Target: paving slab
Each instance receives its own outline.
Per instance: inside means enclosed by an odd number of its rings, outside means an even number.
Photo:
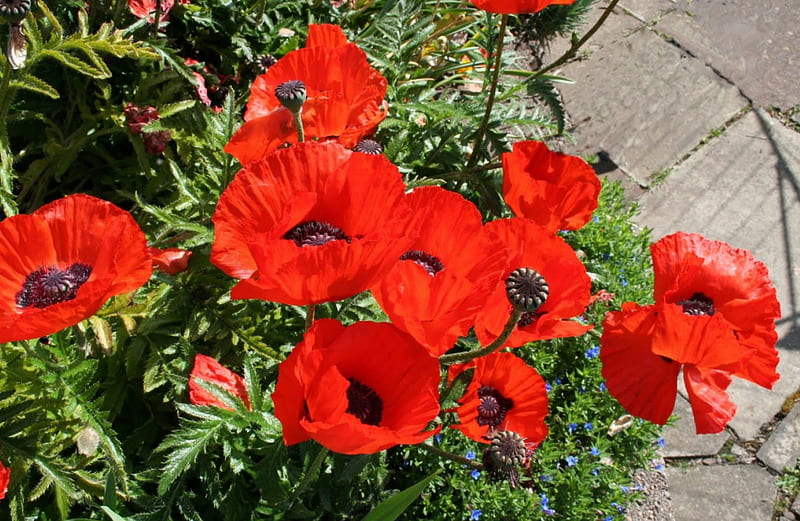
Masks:
[[[781,472],[787,467],[793,468],[796,464],[798,456],[800,456],[800,407],[795,406],[770,435],[768,439],[757,452],[758,459],[777,472]]]
[[[666,471],[674,513],[675,521],[771,521],[776,494],[774,479],[765,469],[755,465],[716,465],[712,466],[668,467]]]
[[[683,396],[679,395],[676,401],[674,413],[678,418],[674,424],[666,426],[663,430],[664,446],[660,451],[663,456],[671,458],[678,457],[703,457],[716,455],[731,436],[725,431],[715,434],[709,434],[697,435],[691,409],[689,402]]]
[[[652,228],[654,240],[679,230],[700,233],[711,239],[726,241],[736,247],[748,249],[758,259],[766,264],[776,287],[783,315],[777,324],[781,362],[778,369],[782,376],[772,392],[736,378],[728,391],[739,410],[730,425],[743,440],[754,439],[759,429],[779,411],[785,398],[800,387],[800,268],[800,167],[800,135],[761,111],[752,111],[733,124],[720,136],[712,140],[675,169],[662,186],[643,195],[639,200],[641,213],[636,219],[639,224]]]
[[[728,84],[707,67],[639,24],[640,29],[609,43],[602,42],[591,50],[590,59],[570,63],[557,73],[575,80],[575,84],[558,86],[573,125],[573,135],[577,143],[569,152],[584,157],[604,153],[625,172],[640,180],[645,180],[653,173],[667,168],[692,149],[715,128],[721,126],[747,104],[736,88]],[[624,25],[637,22],[631,16],[616,23]]]
[[[798,86],[798,70],[800,66],[800,29],[797,0],[738,0],[712,1],[678,0],[680,12],[659,21],[655,29],[671,37],[687,50],[734,83],[756,104],[762,106],[776,106],[784,110],[800,103],[800,90]]]
[[[677,10],[677,0],[622,0],[617,4],[617,8],[636,18],[641,21],[649,23],[655,22],[664,16]]]

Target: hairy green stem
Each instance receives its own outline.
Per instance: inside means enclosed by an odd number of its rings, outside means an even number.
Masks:
[[[483,119],[476,135],[472,150],[467,165],[467,170],[475,166],[480,156],[479,150],[482,144],[492,111],[498,83],[502,59],[503,46],[507,23],[509,15],[503,14],[501,20],[495,55],[494,71],[491,79],[489,95]]]
[[[302,120],[302,106],[298,111],[292,112],[294,119],[295,125],[297,130],[298,142],[302,143],[305,141],[304,126]]]
[[[316,305],[312,303],[307,305],[306,309],[306,313],[305,328],[307,332],[312,325],[315,319]]]
[[[486,347],[470,351],[446,355],[442,355],[439,359],[441,363],[445,364],[460,363],[466,362],[480,357],[489,355],[500,349],[513,332],[522,314],[521,310],[513,309],[508,321],[500,335],[490,344]]]
[[[571,46],[563,55],[553,62],[546,66],[540,69],[534,74],[528,77],[523,83],[527,83],[552,70],[560,66],[574,57],[577,52],[596,32],[609,16],[617,4],[619,0],[611,0],[601,16],[588,32],[577,42],[573,42]]]
[[[306,472],[303,476],[301,480],[292,492],[292,501],[297,500],[302,492],[310,485],[313,479],[317,476],[322,465],[329,451],[326,447],[320,445],[320,449]]]
[[[434,445],[423,443],[417,444],[417,446],[431,453],[456,462],[470,466],[475,469],[482,470],[484,466],[479,462],[440,448]]]

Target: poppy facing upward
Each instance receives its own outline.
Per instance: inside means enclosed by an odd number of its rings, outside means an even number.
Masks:
[[[505,430],[518,433],[535,447],[539,445],[547,436],[548,430],[545,420],[548,413],[548,399],[544,381],[537,371],[512,353],[498,352],[465,364],[451,366],[448,377],[451,382],[464,370],[474,367],[475,371],[456,409],[460,422],[452,426],[473,440],[483,443],[490,443],[490,435],[495,432]]]
[[[222,195],[214,215],[215,237],[211,255],[212,262],[229,275],[243,280],[233,288],[231,295],[233,299],[255,298],[295,305],[304,305],[343,299],[369,288],[403,253],[412,239],[405,236],[405,222],[408,217],[408,206],[403,202],[404,185],[397,168],[384,157],[353,152],[334,142],[308,142],[278,151],[240,171]]]
[[[609,313],[604,321],[600,354],[609,391],[630,413],[658,424],[664,424],[673,410],[677,389],[677,377],[682,368],[698,434],[720,432],[734,416],[736,408],[725,392],[733,376],[740,376],[769,389],[778,378],[775,323],[780,314],[774,287],[769,280],[766,267],[746,251],[735,249],[722,242],[708,240],[699,235],[680,232],[661,239],[651,247],[655,276],[655,304],[641,307],[633,303],[624,303],[621,311]]]
[[[83,194],[75,194],[49,203],[31,214],[11,216],[0,223],[0,342],[8,342],[42,337],[59,331],[91,316],[111,297],[133,291],[146,283],[152,272],[152,261],[147,248],[145,235],[129,213],[108,202]]]
[[[504,199],[515,215],[531,219],[551,231],[565,230],[577,230],[587,223],[597,207],[601,184],[592,167],[580,158],[550,151],[544,143],[533,141],[524,141],[514,143],[512,152],[502,153]]]
[[[492,13],[511,14],[534,13],[542,10],[551,5],[571,5],[576,0],[469,0],[472,4],[481,9]]]
[[[282,423],[285,443],[289,446],[312,438],[335,452],[346,454],[370,454],[401,444],[416,444],[435,434],[440,429],[424,430],[439,412],[438,394],[439,366],[437,359],[429,355],[421,345],[389,323],[358,322],[348,327],[333,319],[322,319],[315,322],[287,359],[280,364],[275,391],[272,395],[276,416]]]
[[[549,291],[547,298],[536,310],[524,313],[513,332],[504,345],[508,347],[518,347],[533,341],[581,335],[592,328],[570,319],[583,313],[590,300],[590,280],[585,268],[574,251],[564,240],[529,219],[515,218],[495,220],[486,224],[486,228],[498,237],[508,252],[509,261],[501,281],[495,288],[476,318],[475,332],[482,345],[488,345],[501,334],[512,313],[512,306],[507,297],[505,279],[518,268],[528,268],[534,271]]]
[[[412,212],[407,235],[419,237],[408,248],[382,280],[371,288],[375,298],[394,324],[408,333],[427,348],[432,355],[439,356],[452,347],[459,336],[465,336],[474,323],[475,316],[500,280],[506,265],[507,256],[501,243],[483,227],[481,215],[475,206],[458,194],[436,187],[420,187],[405,196]]]
[[[292,113],[279,100],[275,92],[278,87],[293,82],[302,82],[307,98],[302,107],[302,118],[306,140],[336,137],[346,148],[352,148],[362,138],[371,133],[386,116],[385,96],[388,82],[368,64],[365,53],[354,44],[348,42],[340,27],[333,25],[310,25],[307,47],[290,52],[254,81],[244,118],[245,122],[225,147],[225,151],[233,155],[244,165],[261,158],[286,142],[297,143],[298,139]]]

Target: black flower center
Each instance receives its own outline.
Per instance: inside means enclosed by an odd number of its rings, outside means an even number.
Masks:
[[[344,233],[340,228],[326,222],[314,221],[307,221],[297,225],[284,234],[283,238],[294,241],[298,247],[311,246],[319,246],[335,240],[344,240],[350,242],[351,238]]]
[[[696,292],[690,298],[678,302],[678,305],[681,305],[685,314],[696,316],[706,315],[711,316],[715,314],[716,312],[713,301],[711,298],[700,292]]]
[[[487,425],[494,427],[500,425],[504,420],[507,413],[513,406],[513,401],[505,397],[497,390],[490,386],[481,386],[477,393],[481,402],[477,409],[478,413],[477,422],[480,426]]]
[[[92,271],[90,266],[80,263],[74,263],[64,270],[52,266],[39,268],[27,276],[20,291],[16,294],[15,299],[18,306],[27,307],[45,308],[49,306],[76,298],[78,290],[88,279]]]
[[[377,142],[371,139],[362,139],[353,149],[354,151],[368,154],[373,155],[380,155],[383,151],[382,146]]]
[[[526,312],[531,312],[537,309],[547,300],[549,293],[549,286],[543,276],[536,271],[530,268],[517,268],[505,280],[507,298],[516,309]]]
[[[348,378],[350,384],[346,392],[348,403],[347,413],[351,414],[358,418],[363,424],[378,426],[382,419],[383,402],[375,390],[353,378]]]
[[[418,250],[412,250],[406,252],[401,255],[400,260],[411,260],[424,268],[430,276],[435,276],[436,274],[444,269],[444,265],[438,257],[424,251]]]
[[[539,317],[546,313],[535,311],[530,311],[522,314],[519,319],[517,323],[517,328],[522,328],[527,327],[534,323]]]

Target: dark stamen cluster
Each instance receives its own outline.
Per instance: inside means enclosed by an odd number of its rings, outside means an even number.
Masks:
[[[696,292],[690,298],[678,302],[683,308],[683,312],[688,315],[697,316],[705,315],[710,316],[714,315],[716,312],[713,301],[711,298],[700,292]]]
[[[521,315],[517,323],[517,327],[521,328],[529,326],[535,322],[538,317],[544,315],[544,313],[535,311],[526,312]]]
[[[296,245],[300,247],[311,246],[319,246],[335,240],[343,240],[350,242],[351,238],[344,233],[340,228],[325,222],[315,221],[307,221],[297,225],[284,234],[283,238],[294,241]]]
[[[383,402],[375,390],[353,378],[348,378],[350,385],[347,391],[348,409],[347,407],[346,412],[355,416],[364,424],[377,426],[381,423],[382,417]]]
[[[354,151],[368,154],[373,155],[380,155],[383,151],[382,146],[378,142],[371,139],[362,139],[353,149]]]
[[[513,401],[505,397],[497,390],[490,386],[481,386],[477,393],[481,402],[477,409],[478,413],[477,422],[480,426],[487,425],[493,428],[501,424],[505,419],[507,413],[513,406]]]
[[[543,276],[536,271],[530,268],[517,268],[505,280],[507,298],[516,309],[525,312],[530,312],[536,310],[547,300],[549,293],[549,286]]]
[[[429,275],[433,276],[444,269],[444,265],[438,257],[424,251],[418,250],[412,250],[406,252],[401,255],[400,260],[411,260],[421,266],[427,271]]]
[[[22,289],[16,294],[15,299],[18,306],[27,307],[45,308],[49,306],[76,298],[78,290],[88,279],[91,273],[91,267],[85,264],[75,263],[64,270],[52,266],[42,267],[29,274],[23,283]]]

